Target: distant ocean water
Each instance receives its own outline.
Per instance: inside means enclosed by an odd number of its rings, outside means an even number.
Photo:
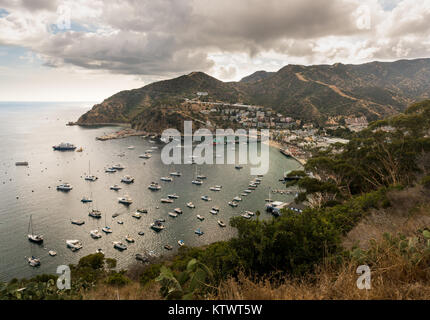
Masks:
[[[27,278],[43,273],[55,273],[58,265],[76,263],[80,258],[101,248],[107,257],[118,259],[118,268],[125,268],[135,261],[135,254],[151,251],[158,255],[167,253],[163,246],[169,244],[177,249],[177,241],[183,239],[188,246],[197,246],[227,239],[235,235],[235,230],[229,226],[221,228],[216,224],[219,219],[227,223],[231,217],[240,215],[244,210],[262,211],[261,219],[270,219],[271,215],[264,213],[265,200],[268,196],[269,188],[284,189],[283,185],[278,181],[285,171],[299,169],[300,164],[283,156],[274,148],[270,148],[270,167],[261,185],[234,209],[226,203],[246,189],[253,178],[247,165],[241,170],[236,170],[233,165],[199,165],[199,172],[207,176],[202,186],[191,185],[196,165],[165,166],[160,159],[160,149],[163,145],[153,144],[139,136],[119,140],[97,141],[95,137],[116,131],[116,127],[84,128],[64,125],[69,121],[75,121],[83,113],[91,107],[93,103],[82,103],[0,102],[0,194],[0,282],[16,278]],[[45,239],[43,245],[32,244],[27,239],[28,223],[32,214],[34,232],[43,234]],[[52,146],[64,141],[85,149],[82,153],[53,151]],[[127,251],[119,252],[113,248],[112,241],[124,241],[129,233],[137,242],[128,245]],[[102,228],[107,223],[114,232],[97,240],[90,238],[90,230]],[[65,239],[80,239],[83,243],[83,249],[75,253],[66,248]],[[164,218],[166,229],[157,234],[148,227],[155,218]],[[109,174],[104,172],[104,168],[119,162],[127,168],[121,172]],[[160,181],[160,177],[166,176],[173,170],[182,172],[182,176],[169,183]],[[38,268],[31,268],[24,257],[34,255],[41,259],[42,265]],[[62,182],[69,182],[74,188],[69,193],[57,192],[55,187]],[[161,204],[160,199],[174,192],[180,197],[172,204]],[[87,215],[92,206],[102,211],[103,217],[97,221]],[[137,157],[155,145],[159,147],[148,161]],[[118,197],[128,194],[135,202],[128,207],[118,203]],[[100,177],[96,182],[88,182],[83,179],[91,162],[91,173]],[[131,216],[139,208],[146,208],[150,212],[138,220]],[[135,184],[125,185],[120,183],[121,177],[128,174],[135,178]],[[163,188],[157,192],[152,192],[146,187],[153,181],[158,181]],[[170,218],[167,213],[178,207],[184,211],[178,218]],[[293,196],[276,194],[271,197],[276,200],[291,201]],[[84,196],[92,196],[94,204],[84,204],[79,201]],[[87,222],[82,226],[71,225],[70,219],[79,219]],[[119,193],[108,189],[112,184],[120,184],[123,188]],[[215,217],[208,211],[215,205],[220,207],[220,213]],[[222,192],[209,192],[209,186],[222,185]],[[29,161],[29,167],[15,167],[16,161]],[[199,198],[203,195],[209,195],[213,200],[207,203]],[[196,205],[196,209],[190,209],[185,206],[190,200]],[[198,228],[205,232],[203,236],[197,236],[193,231]],[[49,257],[48,250],[57,250],[57,257]],[[196,214],[204,215],[205,221],[198,221]],[[145,236],[139,236],[138,231],[145,231]],[[118,218],[112,218],[113,213],[119,213]],[[128,150],[129,145],[134,145],[136,149]],[[117,220],[122,220],[125,224],[119,225]]]

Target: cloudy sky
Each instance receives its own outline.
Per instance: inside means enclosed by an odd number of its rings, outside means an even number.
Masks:
[[[55,0],[0,0],[0,100],[61,101],[99,101],[121,90],[140,87],[151,82],[197,71],[203,71],[224,81],[237,80],[257,70],[275,71],[288,64],[305,64],[360,63],[377,60],[386,61],[430,57],[430,0],[422,0],[198,0],[94,0],[90,1],[78,0],[69,1]]]

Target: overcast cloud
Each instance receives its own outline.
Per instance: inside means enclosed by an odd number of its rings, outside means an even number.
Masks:
[[[404,58],[428,57],[430,49],[430,1],[402,0],[236,0],[122,0],[101,1],[21,0],[0,0],[0,45],[24,47],[32,51],[45,66],[58,69],[71,67],[92,72],[131,75],[148,82],[198,70],[207,72],[224,80],[234,80],[259,69],[274,71],[289,63],[305,64],[336,63],[359,63],[375,60],[394,60]],[[71,29],[62,29],[68,11],[70,15]]]

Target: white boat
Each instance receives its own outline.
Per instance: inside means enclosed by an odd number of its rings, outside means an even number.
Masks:
[[[218,212],[220,211],[220,208],[218,206],[214,206],[213,205],[212,210],[214,210]]]
[[[162,198],[161,201],[161,203],[172,203],[175,202],[171,199]]]
[[[28,262],[31,267],[37,267],[41,265],[40,259],[37,258],[33,256],[27,258]]]
[[[244,197],[248,196],[248,194],[246,193],[241,193],[240,195]]]
[[[138,156],[140,157],[138,158],[149,159],[153,156],[152,155],[148,153],[146,153]]]
[[[211,198],[205,195],[201,197],[202,200],[207,201],[211,201]]]
[[[116,222],[120,225],[123,225],[125,223],[122,221],[118,221]]]
[[[183,213],[182,209],[178,208],[176,208],[175,207],[174,212],[178,214],[182,214]]]
[[[33,230],[32,219],[32,215],[30,215],[30,218],[28,228],[28,239],[31,243],[32,242],[39,244],[43,243],[44,237],[43,239],[43,235],[34,234]]]
[[[242,216],[242,217],[246,219],[251,219],[251,216],[246,213],[244,213],[240,215]]]
[[[113,173],[117,172],[117,170],[113,168],[106,168],[105,171],[107,173]]]
[[[178,245],[180,246],[184,246],[185,244],[186,243],[182,240],[178,240]]]
[[[133,238],[129,235],[128,234],[125,238],[125,240],[129,243],[134,243],[135,242],[134,238]]]
[[[187,207],[191,208],[195,208],[195,205],[191,202],[189,202],[185,205],[187,205]]]
[[[180,177],[181,175],[181,173],[179,172],[171,172],[170,174],[171,176]]]
[[[114,248],[119,250],[122,251],[127,249],[127,246],[121,242],[117,241],[118,242],[113,242],[114,246]]]
[[[168,212],[168,215],[175,218],[179,215],[178,214],[174,212]]]
[[[92,230],[91,229],[90,234],[93,239],[98,239],[102,237],[101,232],[100,234],[99,230],[95,229],[97,230]]]
[[[161,189],[161,187],[158,183],[154,182],[152,182],[148,187],[148,189],[155,191],[157,191]]]
[[[158,232],[164,229],[165,229],[165,227],[160,220],[155,220],[151,225],[150,227],[154,230]]]
[[[68,248],[69,248],[73,251],[76,251],[82,248],[82,244],[80,240],[66,240],[66,244]]]
[[[122,164],[117,164],[115,165],[114,165],[110,168],[117,170],[122,170],[126,168],[121,165]]]
[[[163,181],[167,182],[171,182],[174,180],[170,177],[161,177],[160,180]]]
[[[217,192],[221,191],[221,188],[214,187],[210,187],[210,190],[213,191],[217,191]]]
[[[218,213],[218,211],[212,209],[211,211],[210,209],[210,213],[214,215],[217,215]]]
[[[207,179],[207,177],[203,175],[199,175],[201,174],[197,175],[196,179],[197,177],[197,180],[202,180]]]
[[[137,219],[140,219],[142,217],[141,213],[137,212],[136,212],[131,216]]]
[[[97,176],[93,175],[91,175],[90,164],[90,160],[89,163],[89,168],[88,175],[85,176],[85,180],[90,181],[95,181],[99,178]]]
[[[129,146],[128,149],[131,150],[135,149],[135,146]]]
[[[121,182],[128,184],[130,184],[134,182],[134,178],[132,176],[128,175],[124,176],[121,180]]]
[[[101,212],[99,210],[93,209],[89,212],[89,216],[90,216],[97,219],[101,218]]]
[[[203,221],[205,218],[203,216],[199,215],[197,215],[197,218],[201,221]]]
[[[229,201],[231,202],[228,202],[228,206],[229,205],[232,207],[236,207],[239,205],[235,202],[233,201]]]
[[[249,211],[245,211],[245,213],[251,216],[254,216],[256,214],[253,212]]]
[[[220,227],[226,227],[226,225],[223,221],[219,220],[217,222]]]
[[[237,196],[233,198],[233,201],[239,202],[243,200],[239,197]]]
[[[96,253],[99,253],[104,254],[103,250],[100,248],[96,250]]]
[[[145,151],[145,154],[149,154],[153,153],[153,150],[149,149]]]
[[[49,250],[48,253],[50,256],[56,256],[57,254],[57,252],[52,250]]]
[[[133,202],[131,198],[127,195],[123,195],[125,196],[118,198],[118,202],[122,204],[127,205],[127,206],[132,204]]]
[[[77,149],[75,148],[77,147],[70,143],[66,143],[62,142],[58,145],[54,145],[53,148],[54,150],[61,151],[69,151]]]
[[[215,188],[221,189],[222,187],[223,186],[217,185],[216,184]]]
[[[62,184],[61,184],[57,186],[57,190],[64,191],[69,191],[73,189],[73,187],[68,183],[64,183]]]
[[[107,234],[112,233],[113,232],[111,228],[108,226],[106,226],[102,228],[102,231],[106,233]]]
[[[252,191],[248,189],[243,191],[245,192],[243,193],[248,193],[246,194],[252,193]]]
[[[123,188],[116,184],[110,187],[111,191],[112,190],[118,191],[122,189]]]
[[[202,185],[204,183],[200,180],[194,180],[193,179],[192,184],[198,185]]]
[[[175,194],[172,194],[168,195],[168,198],[173,199],[178,199],[179,197],[179,196]]]

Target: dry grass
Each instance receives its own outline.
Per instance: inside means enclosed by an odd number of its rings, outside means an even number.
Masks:
[[[114,286],[103,284],[97,285],[95,289],[90,291],[83,296],[83,300],[159,300],[162,298],[159,293],[159,288],[158,284],[154,283],[149,284],[148,286],[142,287],[139,282],[134,282],[130,284],[122,287],[117,288]]]

